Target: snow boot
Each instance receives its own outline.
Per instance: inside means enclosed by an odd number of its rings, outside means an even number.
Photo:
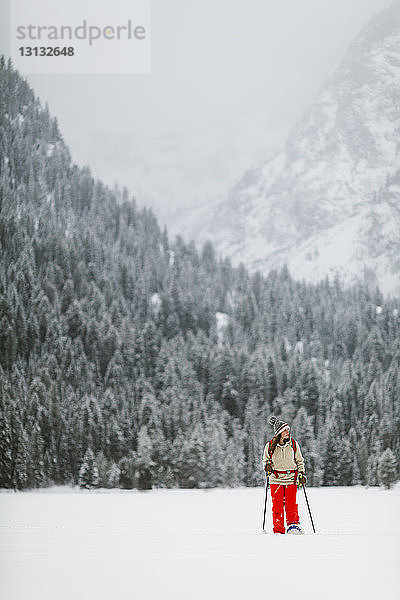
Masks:
[[[290,534],[299,535],[304,534],[304,533],[299,524],[292,524],[288,526],[287,529],[286,533]]]

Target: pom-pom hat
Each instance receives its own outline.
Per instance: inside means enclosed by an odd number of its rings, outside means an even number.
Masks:
[[[286,429],[290,430],[290,426],[284,421],[279,419],[275,416],[271,416],[269,419],[269,424],[273,426],[274,430],[274,437],[281,434],[285,429]]]

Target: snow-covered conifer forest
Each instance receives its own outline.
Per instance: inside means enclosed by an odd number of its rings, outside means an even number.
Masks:
[[[400,454],[400,302],[361,284],[349,286],[326,278],[314,284],[294,280],[285,266],[266,275],[251,273],[217,254],[211,242],[200,248],[178,236],[172,240],[151,212],[125,189],[110,189],[91,175],[90,169],[75,166],[57,123],[23,78],[3,56],[0,71],[0,487],[22,489],[72,483],[87,488],[191,488],[257,486],[265,481],[260,457],[265,443],[271,436],[267,418],[272,412],[289,421],[306,459],[309,486],[383,485],[390,488],[397,479]]]

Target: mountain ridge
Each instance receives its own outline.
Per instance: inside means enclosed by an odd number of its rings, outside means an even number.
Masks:
[[[397,1],[376,16],[360,33],[351,45],[339,68],[329,78],[319,94],[289,135],[281,152],[260,166],[247,171],[232,190],[227,200],[217,206],[198,235],[199,240],[210,238],[222,254],[230,256],[234,263],[242,262],[251,269],[268,270],[286,263],[293,275],[314,281],[316,272],[321,277],[338,273],[347,283],[360,279],[371,286],[380,285],[385,293],[400,295],[398,262],[381,242],[379,256],[374,256],[367,234],[376,220],[382,225],[384,212],[387,216],[383,233],[390,235],[389,246],[399,248],[400,226],[393,229],[390,222],[400,223],[400,213],[396,202],[389,202],[389,197],[398,197],[399,174],[396,166],[398,161],[400,121],[398,108],[400,95],[400,5]],[[326,254],[326,245],[335,253],[342,250],[333,244],[331,238],[337,228],[344,225],[347,218],[353,221],[356,214],[361,219],[358,227],[348,227],[352,232],[346,260],[335,261],[332,255],[325,265],[317,257]],[[303,261],[298,260],[298,253],[303,252]]]

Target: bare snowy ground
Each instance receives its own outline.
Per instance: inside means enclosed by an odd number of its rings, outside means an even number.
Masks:
[[[400,580],[398,576],[400,529],[399,505],[400,489],[399,484],[392,490],[353,488],[309,488],[308,493],[318,534],[312,535],[303,492],[299,496],[299,507],[303,525],[309,535],[301,536],[262,535],[261,530],[264,492],[262,488],[206,491],[162,490],[148,492],[104,490],[90,491],[61,487],[18,493],[3,490],[0,496],[0,595],[3,600],[126,600],[180,599],[191,600],[256,600],[294,594],[297,600],[396,599],[400,598]],[[268,506],[268,528],[271,532],[270,500]]]

